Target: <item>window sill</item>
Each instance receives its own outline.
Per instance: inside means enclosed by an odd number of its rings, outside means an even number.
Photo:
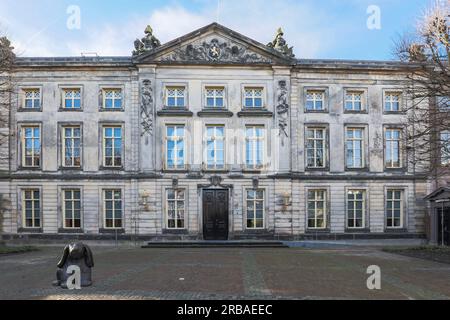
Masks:
[[[16,111],[22,113],[27,112],[38,113],[43,111],[42,108],[20,108]]]
[[[18,228],[17,232],[19,233],[28,234],[36,234],[43,233],[43,229],[41,228]]]
[[[305,108],[304,113],[308,113],[315,114],[313,113],[324,114],[329,113],[329,110],[325,109],[326,110],[306,110]]]
[[[168,235],[172,234],[173,235],[188,235],[189,233],[187,229],[163,229],[162,233],[166,235],[168,234]]]
[[[330,171],[329,167],[317,168],[306,167],[305,170],[307,172],[328,172]]]
[[[344,114],[368,114],[368,111],[366,110],[357,111],[355,110],[344,110]]]
[[[118,172],[124,171],[124,167],[108,167],[102,166],[98,169],[101,171],[107,171],[116,172],[120,171]]]
[[[403,173],[407,172],[407,169],[403,167],[399,168],[384,168],[385,172],[396,173]]]
[[[99,233],[102,234],[124,234],[125,232],[126,231],[122,228],[110,229],[105,228],[101,228],[100,230],[99,228]]]
[[[63,234],[84,234],[84,233],[83,229],[79,228],[70,229],[68,228],[59,228],[58,231],[58,233]]]
[[[18,169],[18,171],[31,171],[35,172],[38,171],[42,171],[42,168],[40,167],[26,167],[20,166]]]
[[[409,231],[405,228],[392,228],[386,227],[385,230],[386,233],[406,233]]]
[[[121,113],[125,112],[125,109],[124,108],[120,108],[114,109],[113,108],[109,109],[101,107],[100,109],[99,107],[99,112],[123,112]]]
[[[308,234],[325,234],[330,233],[330,229],[329,228],[319,229],[313,229],[310,228],[306,229],[305,233]]]
[[[237,113],[238,117],[273,117],[273,112],[269,111],[266,109],[259,109],[255,108],[255,110],[251,109],[244,109],[241,111]]]
[[[61,171],[70,172],[72,171],[77,172],[83,171],[83,168],[81,167],[61,167],[63,166],[59,167],[60,172]]]
[[[383,115],[405,115],[407,112],[403,110],[399,111],[383,111]]]
[[[191,117],[193,116],[193,112],[190,111],[186,108],[177,108],[173,107],[175,108],[164,108],[161,110],[157,112],[157,116],[177,117]]]
[[[345,233],[349,234],[353,234],[366,233],[370,232],[370,229],[368,228],[346,228],[345,231]]]
[[[234,115],[233,112],[226,110],[228,109],[224,109],[216,108],[218,109],[209,108],[205,108],[205,109],[197,113],[197,116],[200,117],[231,117]]]
[[[72,108],[74,109],[66,108],[61,108],[61,106],[58,110],[58,112],[83,112],[84,110],[82,108],[78,109]]]
[[[346,168],[345,171],[350,172],[369,172],[369,168],[365,167],[361,168]]]
[[[189,173],[189,170],[185,168],[181,169],[165,169],[161,172],[166,173],[183,174],[185,174]]]

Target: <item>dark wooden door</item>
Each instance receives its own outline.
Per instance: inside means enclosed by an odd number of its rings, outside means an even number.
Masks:
[[[438,244],[441,245],[442,243],[442,237],[444,237],[444,245],[450,246],[450,210],[445,208],[444,212],[443,225],[442,224],[442,210],[438,210],[438,231],[437,229],[438,235]]]
[[[228,240],[228,231],[229,225],[228,216],[229,202],[228,204],[229,195],[228,190],[203,190],[203,232],[205,240]]]

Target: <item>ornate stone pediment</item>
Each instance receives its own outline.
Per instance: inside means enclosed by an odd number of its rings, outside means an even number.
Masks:
[[[247,64],[252,63],[257,63],[268,64],[272,63],[272,59],[264,56],[252,50],[247,46],[215,35],[210,36],[184,45],[162,56],[155,60],[163,62],[191,62],[228,63],[243,63]]]

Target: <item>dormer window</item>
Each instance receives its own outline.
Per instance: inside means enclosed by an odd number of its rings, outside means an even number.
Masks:
[[[224,108],[225,106],[224,102],[225,94],[225,89],[222,87],[206,87],[205,91],[206,97],[206,108]]]
[[[244,91],[244,107],[247,108],[263,108],[263,88],[245,88]]]
[[[181,86],[177,86],[177,87],[173,86],[175,87],[166,87],[166,106],[170,108],[182,108],[186,107],[186,88]]]

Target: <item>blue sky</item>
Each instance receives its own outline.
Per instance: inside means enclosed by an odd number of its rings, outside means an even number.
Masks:
[[[151,24],[157,37],[164,43],[219,19],[219,23],[263,43],[271,41],[278,27],[284,27],[286,41],[295,48],[296,57],[303,58],[388,60],[393,58],[392,52],[393,40],[405,31],[414,30],[418,18],[425,8],[430,4],[432,0],[278,0],[274,1],[252,0],[220,0],[220,14],[218,15],[218,0],[108,0],[0,0],[0,27],[12,40],[18,54],[22,56],[78,56],[83,52],[95,52],[100,55],[131,55],[134,39],[142,36],[146,25]],[[377,5],[381,11],[381,30],[369,30],[366,23],[369,16],[366,11],[369,5]],[[67,8],[73,4],[80,8],[81,29],[67,29]]]

